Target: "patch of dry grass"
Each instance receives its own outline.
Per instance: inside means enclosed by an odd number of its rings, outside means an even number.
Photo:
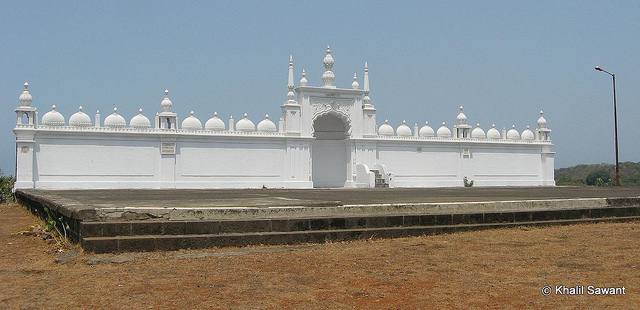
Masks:
[[[608,223],[539,228],[518,228],[459,233],[447,235],[292,246],[268,246],[110,255],[80,254],[63,265],[56,263],[55,247],[36,237],[13,234],[38,222],[22,208],[14,205],[0,205],[0,212],[0,297],[0,303],[9,307],[97,306],[102,307],[173,307],[330,308],[354,308],[509,307],[513,308],[598,307],[630,308],[640,303],[638,284],[640,280],[640,223]],[[544,296],[539,292],[542,286],[555,284],[625,286],[628,294],[622,296]],[[102,263],[90,265],[86,262],[98,260]]]

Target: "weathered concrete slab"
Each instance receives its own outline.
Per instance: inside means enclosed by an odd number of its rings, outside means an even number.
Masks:
[[[99,252],[166,250],[215,246],[317,242],[375,237],[392,237],[527,225],[561,225],[602,221],[640,220],[640,188],[571,188],[386,189],[382,190],[179,190],[154,191],[144,190],[80,191],[17,191],[16,197],[35,212],[46,217],[53,216],[73,241],[77,241],[87,250]]]
[[[377,214],[446,213],[532,209],[573,208],[592,208],[607,205],[606,198],[623,197],[640,197],[640,187],[599,188],[595,187],[507,187],[500,188],[376,189],[338,189],[286,190],[278,189],[258,190],[254,189],[238,190],[81,190],[59,191],[21,190],[18,194],[40,202],[68,217],[84,221],[141,220],[191,220],[257,218],[271,218],[317,216]]]

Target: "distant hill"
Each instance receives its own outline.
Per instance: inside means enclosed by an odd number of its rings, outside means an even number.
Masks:
[[[603,172],[608,173],[613,180],[615,165],[602,163],[600,164],[586,164],[578,165],[566,168],[555,169],[555,179],[557,185],[586,185],[587,176],[593,173]],[[621,184],[628,186],[640,185],[640,162],[622,162],[620,166]]]

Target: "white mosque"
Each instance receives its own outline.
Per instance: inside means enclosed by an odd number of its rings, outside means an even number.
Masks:
[[[282,114],[276,123],[267,115],[255,125],[246,112],[238,121],[231,116],[225,122],[216,112],[203,124],[193,111],[180,122],[167,89],[152,122],[141,110],[127,122],[116,107],[102,122],[99,110],[93,120],[81,108],[67,120],[54,106],[38,120],[38,113],[32,102],[29,85],[25,83],[16,110],[16,189],[119,189],[208,188],[319,188],[354,187],[364,188],[385,187],[456,187],[464,185],[464,179],[475,181],[473,186],[554,186],[554,154],[547,123],[541,111],[535,129],[526,128],[520,133],[514,124],[510,130],[498,130],[494,124],[486,132],[478,125],[471,127],[461,106],[452,127],[443,122],[435,129],[427,123],[420,127],[416,124],[412,127],[404,121],[395,128],[387,120],[378,126],[375,107],[370,96],[368,66],[365,62],[362,86],[355,73],[351,87],[339,88],[335,85],[334,62],[331,49],[327,47],[323,62],[322,86],[310,86],[303,68],[299,82],[295,86],[293,57],[289,59],[287,100],[281,105]]]

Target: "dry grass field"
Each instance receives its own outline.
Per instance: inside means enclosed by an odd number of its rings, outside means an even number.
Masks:
[[[41,222],[16,204],[2,204],[0,208],[0,307],[5,308],[160,308],[285,308],[324,309],[347,308],[374,309],[457,308],[633,308],[640,304],[640,223],[605,223],[543,228],[521,228],[459,233],[447,235],[292,246],[263,246],[168,252],[111,254],[98,255],[84,252],[74,245],[61,246],[37,234]],[[618,296],[542,296],[543,285],[568,285],[624,286],[627,294]]]

